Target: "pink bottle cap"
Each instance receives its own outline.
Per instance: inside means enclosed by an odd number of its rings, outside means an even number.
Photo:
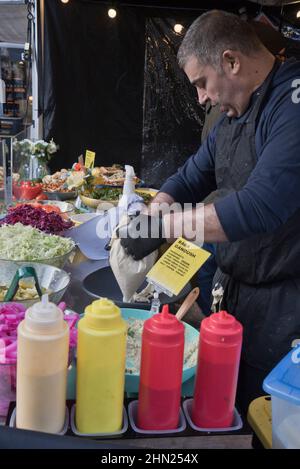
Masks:
[[[237,321],[235,317],[225,311],[220,311],[220,312],[211,314],[210,316],[206,318],[202,321],[200,331],[200,335],[201,339],[216,343],[233,344],[239,341],[242,335],[243,330],[242,326],[239,321]]]
[[[146,339],[150,339],[155,342],[165,344],[175,342],[180,342],[184,333],[184,325],[173,315],[169,313],[169,309],[168,305],[163,305],[162,312],[154,315],[150,318],[145,321],[143,333]]]

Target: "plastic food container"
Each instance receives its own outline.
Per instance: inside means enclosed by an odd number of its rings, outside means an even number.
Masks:
[[[16,363],[12,364],[0,364],[0,417],[6,417],[8,410],[10,402],[15,401],[16,397]]]
[[[55,434],[60,435],[64,435],[67,433],[69,425],[69,411],[67,407],[66,405],[66,411],[64,425],[61,431]],[[14,408],[13,412],[12,412],[9,424],[9,427],[16,428],[16,408]]]
[[[93,433],[89,434],[85,433],[82,433],[77,430],[75,420],[76,404],[74,404],[71,409],[71,428],[73,433],[78,436],[95,437],[112,436],[124,434],[128,429],[128,418],[127,413],[125,408],[124,406],[123,413],[123,423],[122,428],[118,431],[110,433]]]
[[[33,184],[29,181],[23,181],[20,183],[14,183],[12,188],[13,194],[18,200],[30,200],[34,199],[42,192],[42,188],[41,184]]]
[[[148,430],[140,429],[137,425],[137,417],[138,401],[136,400],[129,403],[128,408],[129,421],[131,426],[136,433],[147,434],[163,434],[178,433],[183,432],[186,428],[186,421],[182,410],[180,407],[179,422],[178,427],[174,429],[162,430]]]
[[[51,191],[53,192],[43,190],[43,193],[47,196],[49,200],[53,201],[54,200],[65,201],[75,199],[77,196],[77,191],[59,192],[61,191]]]
[[[49,205],[55,207],[56,207],[60,210],[62,214],[67,213],[69,214],[74,211],[75,208],[73,204],[65,201],[59,200],[48,200],[44,201],[40,201],[39,204],[43,205],[41,206],[45,206]]]
[[[265,391],[271,394],[272,410],[272,449],[300,449],[300,344],[295,349],[291,350],[279,363],[264,380],[263,387]]]
[[[243,424],[242,420],[237,410],[238,409],[234,409],[233,421],[231,426],[230,427],[222,428],[204,428],[196,426],[193,422],[191,417],[192,411],[192,409],[193,399],[189,399],[184,401],[183,406],[185,416],[190,426],[195,430],[201,432],[223,432],[236,431],[242,428]]]
[[[72,215],[70,217],[71,221],[76,225],[74,226],[78,226],[91,220],[96,217],[101,215],[101,213],[98,213],[92,212],[90,213],[84,213]]]

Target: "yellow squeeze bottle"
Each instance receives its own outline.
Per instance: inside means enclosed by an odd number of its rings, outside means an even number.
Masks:
[[[127,327],[127,323],[122,319],[120,309],[110,300],[103,297],[86,307],[84,316],[78,323],[77,370],[76,399],[76,427],[79,432],[88,434],[97,433],[110,433],[122,429],[125,374]]]

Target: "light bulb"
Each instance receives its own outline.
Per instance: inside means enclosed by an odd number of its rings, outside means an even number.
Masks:
[[[70,0],[61,0],[62,3],[67,4],[69,1]]]
[[[300,18],[300,10],[298,10],[296,16],[298,18]]]
[[[114,8],[110,8],[108,11],[108,16],[111,18],[115,18],[117,16],[117,12]]]
[[[179,24],[175,24],[174,26],[174,30],[175,32],[180,34],[183,30],[184,29],[183,25]]]

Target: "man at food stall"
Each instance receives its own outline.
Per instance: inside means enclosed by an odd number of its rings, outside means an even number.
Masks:
[[[187,31],[178,53],[179,64],[197,90],[200,105],[209,100],[214,104],[219,103],[224,114],[199,150],[172,176],[164,183],[155,199],[156,203],[197,203],[214,191],[214,200],[204,205],[203,218],[204,242],[217,243],[217,261],[225,291],[222,305],[242,323],[244,328],[243,346],[237,397],[240,409],[245,413],[250,402],[263,393],[262,380],[289,350],[293,339],[300,337],[300,211],[300,107],[298,90],[300,74],[300,64],[292,59],[280,63],[260,42],[250,25],[231,13],[220,11],[211,11],[199,17]],[[136,226],[136,218],[119,231],[122,245],[134,259],[142,259],[165,241],[166,226],[170,223],[174,231],[182,224],[182,218],[175,214],[155,215],[153,210],[151,220],[160,226],[160,237],[135,237],[131,235],[131,225]],[[199,207],[189,211],[183,234],[186,226],[195,221]],[[150,224],[150,214],[138,214],[140,223]]]
[[[205,243],[203,247],[211,253],[209,258],[198,272],[197,275],[198,284],[200,288],[200,293],[197,299],[197,302],[201,309],[202,313],[206,316],[210,314],[211,308],[211,293],[213,285],[213,278],[217,268],[215,257],[215,252],[216,246],[211,243]],[[259,21],[251,20],[249,22],[254,30],[259,39],[268,50],[278,59],[282,61],[286,59],[285,55],[287,42],[284,36],[270,25]],[[216,124],[222,114],[220,110],[220,104],[216,103],[213,106],[211,102],[208,98],[204,105],[205,107],[205,117],[201,135],[201,142],[203,143],[212,129]],[[210,201],[210,195],[203,201],[207,203]]]

